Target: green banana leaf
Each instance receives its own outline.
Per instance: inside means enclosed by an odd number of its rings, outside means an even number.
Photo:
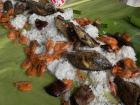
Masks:
[[[130,16],[129,18],[130,20],[129,21],[134,25],[140,28],[140,18],[136,16]]]
[[[0,28],[0,105],[60,105],[60,101],[59,97],[55,98],[45,93],[44,89],[42,88],[56,79],[51,75],[52,74],[46,73],[44,77],[41,78],[37,77],[27,77],[24,72],[25,71],[19,67],[21,63],[24,59],[23,46],[20,45],[15,42],[10,42],[7,38],[7,34],[8,30],[4,29],[1,25]],[[139,32],[140,34],[140,29],[131,24],[127,21],[127,17],[134,16],[140,17],[140,11],[139,14],[140,8],[136,8],[127,6],[126,5],[119,2],[119,0],[84,0],[86,2],[78,2],[83,0],[72,0],[65,5],[66,8],[71,7],[76,10],[81,11],[81,15],[77,14],[74,16],[81,17],[88,17],[92,19],[99,18],[102,20],[102,23],[107,24],[107,28],[102,28],[100,33],[102,34],[108,32],[112,33],[119,32],[128,32],[132,37],[133,41],[133,45],[135,49],[137,54],[138,62],[136,63],[140,64],[140,39]],[[14,87],[13,83],[17,81],[32,81],[33,85],[33,89],[31,92],[23,93],[19,91]]]

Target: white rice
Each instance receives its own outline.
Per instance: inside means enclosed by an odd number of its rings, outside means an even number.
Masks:
[[[29,32],[23,33],[21,34],[25,34],[30,40],[36,40],[40,43],[44,43],[42,42],[46,41],[47,38],[50,38],[55,41],[67,41],[67,39],[60,33],[58,33],[58,32],[55,25],[54,20],[54,18],[58,16],[59,15],[63,16],[65,19],[65,20],[69,20],[73,18],[73,10],[71,9],[67,9],[63,12],[65,13],[62,13],[58,12],[52,15],[46,16],[41,16],[34,14],[32,14],[29,18],[29,22],[32,26],[31,30],[27,31]],[[39,20],[47,21],[48,23],[48,25],[43,29],[41,31],[36,28],[35,25],[35,20],[37,19],[41,19]]]
[[[98,37],[99,33],[99,32],[98,28],[90,24],[86,26],[85,27],[85,31],[93,38],[94,38]]]
[[[11,25],[14,26],[18,31],[18,29],[22,29],[27,21],[27,17],[21,14],[19,15],[18,15],[13,19],[11,21]]]
[[[63,79],[74,80],[75,79],[76,71],[75,73],[75,68],[65,59],[59,59],[61,60],[56,60],[48,64],[48,70],[52,72],[58,79],[63,80]]]
[[[107,91],[109,91],[108,86],[108,81],[107,83],[108,79],[107,81],[107,75],[105,71],[100,71],[102,72],[91,72],[90,75],[91,80],[92,78],[93,83],[91,87],[91,88],[94,93],[95,97],[94,101],[89,104],[92,105],[105,105],[103,104],[108,103],[108,100],[104,97],[104,93]]]

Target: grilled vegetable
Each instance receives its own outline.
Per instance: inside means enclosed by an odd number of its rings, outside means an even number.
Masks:
[[[137,84],[129,82],[124,81],[124,80],[119,77],[116,77],[114,80],[115,85],[116,83],[117,89],[117,94],[120,99],[124,104],[125,105],[140,105],[140,88]]]
[[[62,81],[58,80],[48,86],[44,87],[45,91],[49,94],[56,97],[60,96],[62,94],[67,91],[67,87]]]
[[[88,51],[79,51],[75,52],[70,52],[66,53],[66,56],[73,66],[77,67],[79,69],[94,71],[98,71],[111,69],[112,67],[111,63],[102,55],[95,51],[90,52]]]
[[[89,87],[88,85],[83,85],[85,86],[81,86],[81,87],[77,89],[76,93],[71,97],[71,105],[87,105],[93,100],[94,100],[95,97],[92,91]]]

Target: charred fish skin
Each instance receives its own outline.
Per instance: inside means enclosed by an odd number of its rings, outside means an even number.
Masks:
[[[57,31],[59,31],[63,34],[64,34],[65,37],[69,39],[67,40],[73,41],[73,42],[78,39],[78,38],[74,29],[73,24],[72,22],[66,22],[64,18],[62,16],[58,15],[55,19],[56,28],[59,30]]]
[[[91,89],[88,85],[82,85],[84,86],[79,86],[81,87],[77,88],[76,92],[72,95],[70,99],[71,103],[71,105],[87,105],[92,101],[93,101],[95,97]]]
[[[139,105],[140,98],[139,100],[140,96],[140,88],[137,84],[129,82],[124,81],[124,80],[117,76],[116,78],[115,76],[114,83],[116,84],[117,88],[117,94],[121,101],[126,105]]]
[[[57,16],[55,19],[55,23],[57,28],[60,32],[64,34],[64,36],[71,40],[71,39],[74,40],[72,39],[77,39],[85,45],[90,47],[94,47],[99,45],[94,39],[90,37],[88,33],[87,33],[79,26],[75,25],[71,22],[65,22],[64,18],[61,16]]]
[[[88,33],[87,33],[82,29],[83,28],[77,25],[73,25],[75,31],[80,41],[84,43],[86,45],[90,47],[95,47],[99,45],[99,43],[94,40],[94,39],[90,37]]]
[[[63,17],[59,15],[56,17],[55,18],[55,23],[56,27],[58,30],[59,31],[63,34],[64,34],[65,37],[68,37],[67,30],[67,25]]]
[[[45,91],[50,95],[56,97],[60,96],[62,94],[67,91],[66,85],[62,82],[62,81],[58,80],[53,83],[45,87],[44,88]]]
[[[75,52],[70,52],[66,53],[66,56],[70,63],[77,68],[81,69],[82,70],[95,71],[110,70],[112,67],[111,63],[102,55],[99,53],[95,51],[90,52],[88,51],[77,51]]]

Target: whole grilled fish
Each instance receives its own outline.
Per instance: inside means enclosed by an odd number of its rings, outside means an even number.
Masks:
[[[124,80],[119,77],[115,77],[114,82],[116,84],[117,88],[117,94],[120,99],[124,104],[125,105],[140,105],[140,88],[137,84],[129,82],[124,81]]]
[[[107,70],[111,69],[112,67],[111,63],[102,55],[99,53],[95,51],[90,52],[88,51],[78,51],[76,52],[70,52],[66,53],[66,56],[70,63],[77,68],[84,70],[96,71]]]

